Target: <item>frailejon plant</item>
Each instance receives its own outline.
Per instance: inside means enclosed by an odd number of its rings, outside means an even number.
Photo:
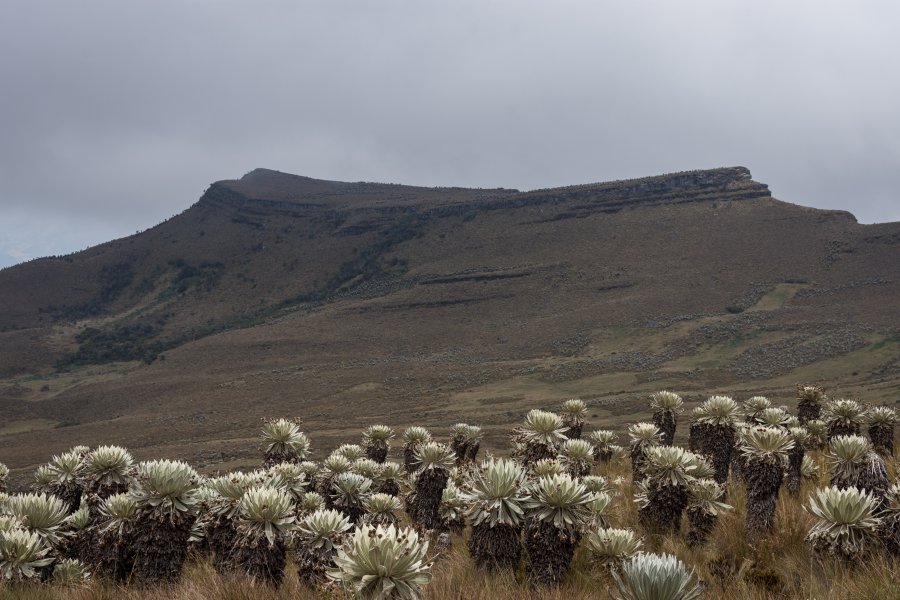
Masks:
[[[306,492],[310,484],[310,480],[308,479],[304,470],[299,463],[284,462],[272,466],[269,470],[271,478],[269,484],[282,489],[289,493],[293,502],[299,501]]]
[[[764,426],[777,427],[789,427],[793,418],[785,409],[778,407],[771,407],[763,410],[758,416],[759,424]]]
[[[468,547],[476,566],[487,570],[501,569],[516,570],[521,558],[521,535],[524,513],[524,503],[528,496],[526,487],[528,480],[524,468],[515,461],[503,459],[493,459],[481,464],[468,483],[468,492],[465,497],[469,504],[467,517],[472,529]]]
[[[617,434],[609,430],[595,430],[589,434],[588,438],[593,447],[593,455],[595,460],[602,463],[608,463],[613,455],[613,448],[617,441]]]
[[[55,478],[54,474],[49,465],[40,465],[35,471],[33,475],[33,481],[31,485],[31,490],[35,493],[43,493],[48,494],[53,492],[51,492]]]
[[[402,467],[396,462],[386,461],[382,466],[380,472],[377,489],[379,492],[399,497],[400,491],[400,482],[402,475]]]
[[[831,485],[841,489],[852,487],[856,487],[872,493],[880,502],[886,494],[889,484],[888,475],[885,462],[879,455],[872,450],[872,446],[866,438],[858,435],[846,435],[832,438],[827,456],[831,478]]]
[[[558,454],[560,445],[568,439],[565,435],[566,428],[561,418],[556,414],[536,409],[528,412],[522,426],[515,434],[516,446],[514,454],[521,457],[525,466],[529,468],[539,460],[556,458]]]
[[[297,514],[300,519],[304,518],[314,512],[325,509],[325,500],[318,492],[307,492],[300,501],[297,506]]]
[[[414,523],[426,530],[440,529],[441,524],[439,512],[440,502],[449,477],[450,471],[455,466],[455,453],[446,445],[433,442],[429,442],[419,448],[416,454],[416,463],[418,467],[415,489],[415,500]]]
[[[48,466],[54,477],[50,487],[50,492],[61,499],[67,507],[67,512],[71,513],[78,509],[83,492],[83,486],[81,472],[84,466],[84,455],[74,451],[70,451],[53,457]]]
[[[894,431],[897,420],[897,416],[895,410],[889,407],[883,406],[879,406],[870,410],[866,416],[866,422],[868,425],[868,436],[872,443],[874,451],[883,457],[892,457],[894,453]]]
[[[116,582],[127,582],[131,575],[134,562],[134,527],[138,509],[137,502],[126,493],[112,495],[103,500],[100,506],[98,523],[94,527],[93,544],[86,545],[80,557],[95,573],[109,578]]]
[[[688,544],[692,546],[698,546],[706,543],[716,524],[721,513],[733,508],[721,501],[724,494],[724,488],[713,479],[703,478],[705,479],[696,479],[689,484],[689,498],[686,511],[690,528],[687,537]]]
[[[807,446],[809,449],[818,450],[824,449],[828,443],[828,428],[826,422],[819,420],[810,420],[804,425],[809,435],[807,442]]]
[[[563,423],[566,428],[564,435],[570,439],[580,439],[588,411],[586,403],[579,399],[571,399],[564,402],[561,409],[561,416]]]
[[[560,453],[560,458],[568,473],[573,477],[579,478],[588,475],[590,472],[594,461],[593,456],[593,447],[588,441],[580,439],[569,439],[561,446]]]
[[[694,478],[693,474],[696,469],[696,462],[693,454],[677,446],[652,446],[645,449],[646,464],[645,469],[647,477],[641,484],[646,493],[637,495],[636,500],[641,506],[639,510],[639,520],[644,527],[655,532],[677,532],[680,528],[682,513],[687,506],[689,486]]]
[[[421,446],[431,441],[432,437],[429,431],[423,427],[417,426],[411,426],[404,431],[404,464],[405,468],[408,473],[413,473],[417,470],[418,466],[416,462],[416,453]]]
[[[346,457],[351,463],[355,463],[358,460],[366,456],[364,450],[360,445],[354,444],[342,444],[332,453]]]
[[[38,494],[29,493],[10,496],[7,501],[7,512],[18,520],[23,528],[40,536],[50,545],[55,544],[59,538],[59,529],[63,524],[68,515],[66,505],[58,497],[44,493]]]
[[[6,580],[21,581],[36,578],[41,571],[53,563],[54,559],[46,556],[50,551],[50,547],[44,538],[35,532],[17,528],[6,531],[0,531],[0,577]]]
[[[335,510],[319,510],[309,515],[300,521],[294,536],[295,541],[294,545],[299,578],[301,582],[313,588],[319,588],[328,582],[327,571],[335,567],[334,560],[337,550],[345,540],[348,531],[353,527],[345,515]]]
[[[829,487],[817,491],[809,500],[807,510],[819,519],[810,531],[806,538],[816,555],[822,558],[833,557],[852,565],[871,551],[877,542],[877,532],[879,521],[874,514],[878,502],[873,495],[853,487],[842,489]]]
[[[649,423],[640,422],[629,426],[628,433],[630,440],[630,452],[632,467],[632,482],[636,484],[644,479],[644,466],[646,461],[645,452],[647,448],[659,445],[662,439],[662,434],[657,426]]]
[[[745,476],[747,487],[747,501],[746,524],[748,537],[754,539],[761,534],[771,532],[774,526],[774,517],[778,493],[782,484],[787,460],[787,454],[794,444],[788,431],[782,428],[760,426],[749,428],[742,433],[741,440],[741,451],[747,461]]]
[[[181,461],[156,460],[140,463],[129,494],[138,506],[133,542],[134,556],[134,578],[140,583],[173,582],[180,576],[187,552],[187,543],[196,514],[196,501],[199,476],[189,465]]]
[[[675,432],[677,424],[677,416],[683,409],[683,399],[676,393],[664,390],[655,393],[650,396],[650,406],[653,411],[653,422],[659,429],[661,433],[661,444],[669,446],[673,444]]]
[[[212,519],[207,528],[207,538],[210,549],[213,554],[213,565],[217,573],[224,575],[233,572],[236,567],[232,555],[232,551],[237,537],[238,515],[242,498],[244,494],[254,483],[253,477],[241,472],[234,472],[207,480],[203,485],[215,494],[208,504]]]
[[[532,583],[538,585],[558,585],[568,570],[575,550],[581,540],[581,532],[589,517],[588,505],[593,498],[581,482],[564,474],[540,478],[531,486],[529,498],[525,500],[524,506],[527,510],[524,532],[524,545],[526,552],[526,574]]]
[[[313,461],[307,460],[305,461],[301,461],[297,466],[304,474],[307,481],[311,486],[316,481],[320,466]]]
[[[393,599],[416,600],[421,597],[421,589],[432,580],[429,570],[433,564],[427,558],[428,542],[420,539],[413,529],[364,525],[355,531],[347,546],[339,549],[335,559],[336,569],[329,571],[328,575],[359,598],[370,599]]]
[[[67,558],[61,560],[55,564],[52,574],[53,583],[58,586],[65,587],[74,587],[86,584],[90,579],[90,572],[86,565],[77,559]]]
[[[838,436],[847,435],[858,435],[864,420],[865,414],[865,409],[860,403],[854,400],[844,399],[840,399],[826,404],[824,412],[823,419],[826,423],[828,428],[828,437],[829,441]]]
[[[262,439],[267,446],[264,451],[264,467],[269,467],[282,462],[303,462],[310,454],[310,442],[308,438],[301,430],[298,422],[280,418],[276,419],[265,420],[262,429]]]
[[[735,446],[736,432],[735,424],[739,413],[739,407],[733,399],[727,396],[712,396],[702,404],[694,414],[694,420],[690,429],[690,447],[692,451],[708,457],[712,463],[715,471],[714,479],[722,485],[727,481],[729,468],[733,451]]]
[[[631,529],[622,529],[599,527],[589,531],[586,537],[587,547],[593,561],[606,569],[614,569],[619,567],[627,560],[636,555],[642,545],[642,538],[637,537]]]
[[[441,531],[461,534],[465,525],[465,519],[466,503],[462,493],[456,485],[451,477],[443,491],[439,508],[439,516],[441,524]]]
[[[468,423],[458,423],[450,428],[450,447],[456,455],[456,462],[457,466],[461,465],[466,459],[466,450],[465,446],[466,440],[466,430],[469,426]]]
[[[323,461],[322,466],[318,473],[318,479],[316,485],[316,490],[325,500],[326,508],[334,508],[332,496],[334,479],[342,474],[351,472],[353,468],[353,462],[341,454],[333,452]]]
[[[96,517],[102,500],[112,495],[127,492],[132,476],[133,459],[131,455],[124,447],[104,445],[96,448],[85,456],[84,463],[85,490],[92,517]]]
[[[483,433],[480,427],[463,423],[458,423],[452,427],[453,434],[451,439],[450,446],[454,451],[456,456],[456,465],[460,466],[466,463],[474,460],[480,447],[480,443]]]
[[[753,396],[745,401],[743,404],[744,419],[746,423],[753,425],[757,425],[761,424],[760,417],[762,411],[771,407],[771,402],[765,396]]]
[[[294,526],[295,521],[291,496],[284,490],[266,486],[256,486],[245,491],[240,501],[240,522],[232,551],[233,563],[254,580],[278,587],[283,579],[286,559],[286,540]]]
[[[358,474],[371,480],[373,488],[376,488],[380,480],[382,468],[382,464],[368,458],[360,458],[353,463],[352,472]]]
[[[367,457],[372,460],[380,464],[385,462],[390,448],[390,442],[395,436],[393,429],[386,425],[376,424],[368,427],[363,433],[363,446]]]
[[[702,594],[703,589],[695,580],[693,572],[688,571],[680,559],[668,554],[638,553],[624,562],[619,570],[612,571],[618,590],[618,600],[692,600]]]
[[[588,510],[588,515],[587,528],[609,527],[609,523],[608,519],[609,513],[612,503],[612,497],[606,492],[592,492],[585,486],[587,490],[593,497],[587,506]]]
[[[367,497],[365,504],[366,512],[363,516],[361,522],[368,525],[377,526],[399,525],[399,519],[395,513],[401,506],[400,500],[395,496],[383,493],[375,493]]]
[[[813,385],[797,385],[798,416],[802,426],[810,421],[820,419],[822,409],[823,405],[827,399],[825,393],[825,388]]]
[[[365,501],[371,493],[372,481],[358,473],[346,472],[335,477],[332,482],[331,498],[333,506],[347,516],[351,523],[356,524],[365,512]]]

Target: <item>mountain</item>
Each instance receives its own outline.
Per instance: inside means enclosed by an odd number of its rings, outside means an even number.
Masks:
[[[218,468],[255,461],[260,417],[299,414],[317,446],[356,437],[360,429],[377,419],[400,428],[418,422],[442,432],[459,420],[485,425],[490,446],[528,409],[579,396],[591,402],[593,424],[618,425],[644,411],[646,393],[667,387],[695,400],[712,392],[770,395],[777,403],[790,401],[795,383],[822,382],[834,392],[894,404],[900,395],[900,223],[861,225],[847,212],[812,209],[779,201],[742,166],[526,192],[506,189],[425,188],[391,184],[333,182],[258,169],[237,180],[217,182],[188,210],[144,232],[66,256],[41,259],[0,270],[0,460],[21,471],[74,444],[120,443],[145,456],[180,456]]]

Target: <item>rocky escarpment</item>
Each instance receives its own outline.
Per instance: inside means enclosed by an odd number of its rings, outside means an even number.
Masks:
[[[529,203],[555,203],[578,201],[569,211],[552,216],[553,220],[583,216],[598,211],[614,213],[625,208],[665,204],[676,204],[692,202],[717,202],[750,200],[760,198],[770,198],[771,194],[767,185],[753,180],[748,168],[738,166],[718,169],[690,171],[645,178],[533,191],[522,195]]]

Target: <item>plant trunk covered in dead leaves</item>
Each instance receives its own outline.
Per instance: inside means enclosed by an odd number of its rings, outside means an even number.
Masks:
[[[686,510],[688,521],[691,527],[687,535],[687,541],[689,546],[701,546],[706,543],[717,522],[717,516],[699,507],[691,507]]]
[[[577,534],[570,534],[557,528],[553,524],[544,521],[530,520],[525,527],[524,534],[526,554],[526,575],[533,585],[559,585],[569,568],[581,537]]]
[[[798,443],[793,446],[788,452],[788,456],[787,489],[792,496],[798,496],[802,479],[801,469],[805,452],[803,445]]]
[[[884,457],[892,457],[894,453],[894,427],[890,425],[871,424],[868,429],[868,434],[875,452]]]
[[[802,426],[805,425],[807,422],[820,419],[822,407],[820,402],[816,401],[802,399],[798,401],[798,418]]]
[[[335,551],[324,548],[316,548],[303,545],[296,548],[295,556],[300,582],[314,589],[320,588],[329,582],[327,571],[335,568],[334,558]]]
[[[736,432],[732,426],[726,425],[718,425],[703,423],[693,423],[690,429],[690,451],[706,456],[711,462],[715,472],[714,479],[719,485],[727,482],[732,455],[735,449]]]
[[[761,534],[770,533],[774,527],[774,516],[778,495],[783,479],[783,470],[780,463],[774,463],[763,460],[755,460],[751,458],[748,462],[745,474],[747,485],[747,504],[746,525],[748,538],[754,539]]]
[[[670,410],[659,410],[654,413],[653,418],[653,422],[658,428],[662,434],[662,445],[671,446],[673,443],[676,427],[676,415]]]
[[[652,486],[648,490],[648,504],[639,510],[639,522],[650,531],[661,533],[676,532],[680,530],[682,513],[687,505],[688,501],[688,493],[683,487],[674,485]]]
[[[432,530],[442,528],[439,513],[440,502],[450,474],[445,469],[427,469],[420,473],[416,481],[416,492],[414,514],[414,522],[424,530]]]
[[[98,529],[92,528],[81,548],[80,560],[90,569],[95,576],[105,577],[117,583],[127,583],[131,578],[134,565],[134,543],[132,534],[123,533],[121,537],[117,531],[102,532]]]
[[[232,520],[224,517],[218,520],[210,526],[207,532],[210,547],[213,553],[213,565],[217,573],[224,575],[235,572],[235,564],[232,553],[237,535],[236,529]]]
[[[647,460],[644,454],[644,449],[646,445],[642,443],[636,443],[631,446],[632,481],[633,483],[637,483],[643,480],[645,476],[644,469]]]
[[[151,584],[177,581],[181,573],[187,554],[187,547],[192,517],[180,517],[173,521],[163,518],[154,518],[151,513],[146,512],[138,518],[135,524],[133,538],[134,562],[134,580],[140,584]]]
[[[383,464],[386,460],[389,448],[387,442],[380,440],[376,440],[367,444],[365,448],[365,453],[368,458],[379,464]]]
[[[252,536],[239,536],[231,553],[236,568],[243,572],[254,581],[278,587],[283,579],[286,561],[285,545],[280,539],[276,539],[274,543],[270,544],[264,535],[254,535]]]
[[[486,522],[473,526],[468,545],[470,553],[476,565],[489,570],[498,570],[503,569],[517,571],[521,556],[521,528],[500,524],[491,527]]]

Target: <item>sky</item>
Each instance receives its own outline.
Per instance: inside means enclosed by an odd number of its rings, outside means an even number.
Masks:
[[[45,255],[65,254],[143,230],[190,207],[213,181],[237,178],[259,166],[322,179],[425,185],[530,189],[639,177],[683,170],[744,165],[780,199],[802,205],[851,211],[861,223],[900,221],[900,39],[900,3],[895,1],[563,0],[242,0],[0,0],[0,268]]]

